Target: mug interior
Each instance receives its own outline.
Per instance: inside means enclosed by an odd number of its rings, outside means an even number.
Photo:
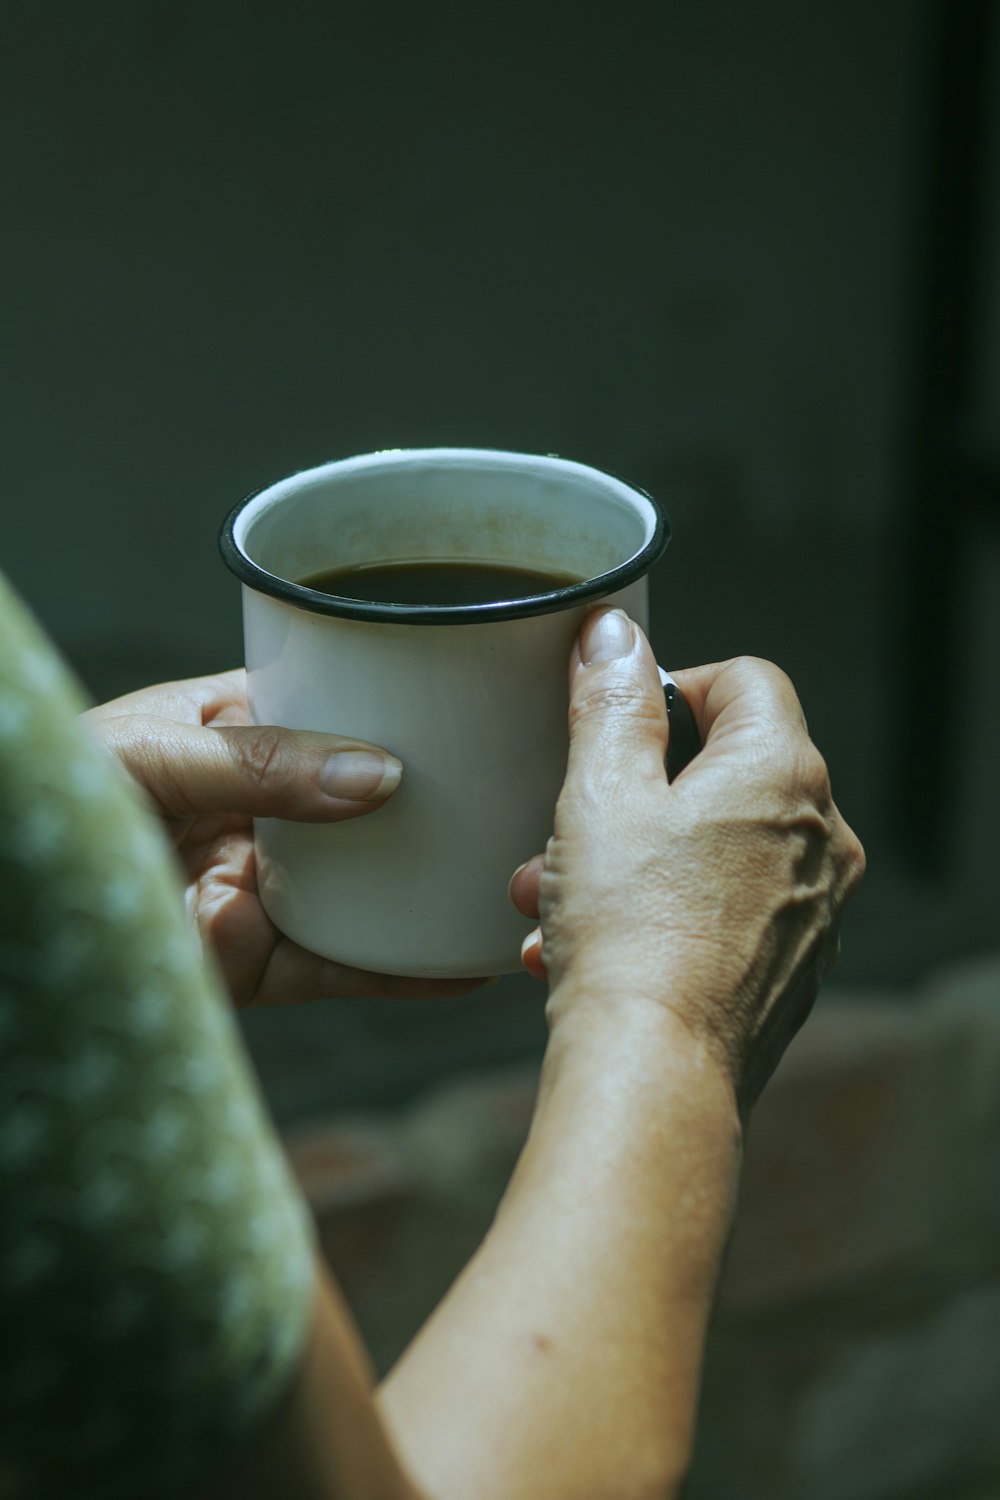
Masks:
[[[301,580],[328,569],[397,561],[486,561],[572,575],[583,582],[551,592],[552,604],[562,605],[617,588],[646,572],[666,546],[670,530],[660,508],[645,493],[602,471],[558,458],[464,449],[396,450],[335,462],[291,476],[251,496],[233,511],[223,528],[222,547],[227,563],[250,586],[322,612],[387,618],[414,617],[497,617],[497,606],[410,607],[361,603],[356,607],[330,608],[330,597],[301,586]],[[526,613],[523,599],[501,606],[502,613]]]

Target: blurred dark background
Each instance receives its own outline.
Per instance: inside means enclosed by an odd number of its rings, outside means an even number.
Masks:
[[[282,6],[146,1],[86,7],[61,3],[5,10],[2,276],[5,330],[1,562],[97,697],[237,662],[241,652],[238,588],[216,557],[216,526],[239,496],[298,467],[382,446],[464,443],[558,452],[614,470],[658,495],[671,514],[675,539],[653,582],[653,636],[661,660],[674,666],[747,652],[773,657],[794,676],[842,808],[869,848],[870,875],[847,920],[841,980],[906,985],[932,965],[995,940],[1000,556],[989,500],[968,506],[954,481],[957,438],[981,468],[1000,447],[1000,116],[994,6],[907,0],[636,5],[586,19],[578,7],[351,7],[301,0]],[[530,1053],[542,1043],[538,993],[512,980],[506,1008],[479,1001],[412,1018],[393,1006],[309,1019],[350,1035],[352,1064],[335,1086],[351,1099],[401,1091],[450,1062]],[[369,1078],[356,1056],[357,1033],[394,1037],[412,1026],[411,1046],[376,1046]]]
[[[1000,7],[991,0],[709,0],[616,6],[346,6],[313,0],[138,0],[91,4],[6,5],[0,17],[3,325],[0,562],[99,700],[152,681],[227,667],[241,659],[239,591],[215,552],[218,523],[240,496],[295,469],[377,447],[474,444],[558,453],[608,468],[657,494],[671,515],[675,538],[653,581],[653,645],[667,666],[754,652],[777,660],[794,678],[844,812],[867,846],[870,874],[848,913],[838,977],[761,1107],[732,1270],[709,1366],[697,1494],[826,1499],[997,1500],[1000,1451],[991,1437],[1000,1389],[1000,1189],[998,881],[1000,693]],[[541,989],[515,977],[484,998],[419,1006],[348,1002],[248,1018],[245,1031],[281,1128],[317,1128],[294,1158],[378,1363],[389,1363],[483,1231],[522,1138],[544,1035]],[[361,1132],[322,1122],[365,1109]]]

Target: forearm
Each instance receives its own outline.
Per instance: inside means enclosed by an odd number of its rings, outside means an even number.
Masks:
[[[705,1331],[719,1266],[733,1212],[740,1153],[738,1120],[730,1091],[708,1056],[700,1056],[689,1036],[661,1007],[570,1005],[553,1027],[532,1131],[494,1225],[478,1253],[381,1390],[380,1400],[396,1443],[413,1476],[434,1500],[561,1500],[650,1500],[673,1493],[688,1464]]]

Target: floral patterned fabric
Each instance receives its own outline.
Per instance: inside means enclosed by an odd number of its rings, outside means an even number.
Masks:
[[[313,1296],[314,1264],[307,1214],[287,1174],[218,984],[184,918],[181,890],[164,837],[131,785],[76,724],[80,695],[48,643],[0,577],[0,1500],[175,1497],[201,1485],[274,1409],[300,1353]]]

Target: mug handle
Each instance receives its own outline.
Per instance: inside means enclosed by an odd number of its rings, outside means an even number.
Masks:
[[[702,748],[700,735],[691,708],[676,682],[662,667],[657,667],[663,687],[669,723],[669,739],[665,763],[668,781],[672,782],[686,767]]]

